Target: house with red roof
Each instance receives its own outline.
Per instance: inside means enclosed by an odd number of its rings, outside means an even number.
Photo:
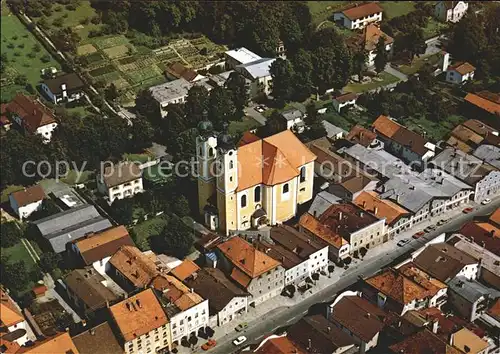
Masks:
[[[382,22],[382,16],[383,10],[377,3],[373,2],[361,4],[356,3],[352,6],[350,6],[341,11],[334,14],[334,21],[339,24],[351,30],[356,29],[361,29],[371,23],[378,22]]]

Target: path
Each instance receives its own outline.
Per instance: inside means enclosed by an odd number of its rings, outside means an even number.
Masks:
[[[400,81],[406,81],[408,80],[408,76],[405,74],[397,70],[390,65],[390,63],[388,63],[385,68],[384,71],[400,79]]]
[[[250,107],[246,107],[244,111],[247,116],[249,116],[259,123],[259,124],[264,125],[266,124],[267,118],[260,113],[255,110],[255,106],[248,106]]]

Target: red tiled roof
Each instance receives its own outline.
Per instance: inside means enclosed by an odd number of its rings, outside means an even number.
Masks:
[[[17,203],[18,207],[22,207],[30,204],[38,202],[42,200],[46,197],[45,193],[43,189],[40,185],[35,185],[28,188],[18,191],[14,192],[11,194],[13,198]]]
[[[345,16],[351,20],[354,20],[375,14],[383,11],[383,9],[376,3],[370,2],[372,3],[368,3],[351,7],[347,9],[342,11],[342,12]]]
[[[449,67],[449,69],[457,71],[460,75],[465,75],[469,73],[473,72],[477,69],[469,63],[467,62],[459,62]]]
[[[50,124],[57,122],[51,110],[39,102],[32,98],[23,94],[17,94],[13,100],[8,104],[6,111],[19,116],[22,121],[24,126],[29,132],[34,133],[39,127]]]
[[[469,103],[478,107],[492,114],[500,115],[500,103],[498,103],[491,101],[476,94],[470,93],[468,93],[465,98],[465,101],[469,102]]]

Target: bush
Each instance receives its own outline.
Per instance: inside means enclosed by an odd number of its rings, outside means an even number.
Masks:
[[[16,36],[15,34],[12,38],[13,40],[17,40],[18,38],[17,34]]]
[[[97,16],[92,17],[91,22],[92,24],[96,24],[96,25],[101,23],[101,21],[100,17],[96,15]]]
[[[31,52],[27,53],[27,55],[28,57],[33,59],[34,58],[36,57],[36,53],[32,52]]]
[[[68,18],[69,14],[68,13],[64,13],[62,16],[62,18]]]
[[[54,11],[59,12],[61,12],[63,10],[62,6],[59,6],[59,5],[55,7],[54,10]]]
[[[65,8],[69,11],[76,11],[77,7],[75,4],[71,3],[65,6]]]
[[[14,56],[18,57],[22,54],[20,52],[14,52]]]
[[[36,43],[33,47],[33,51],[38,53],[39,52],[41,51],[41,47],[40,44]]]
[[[22,43],[18,45],[18,48],[22,48],[21,49],[25,47],[25,45],[26,44]]]
[[[16,46],[12,43],[8,43],[7,47],[10,49],[16,48],[14,47]]]
[[[88,25],[90,21],[90,18],[88,17],[85,18],[80,20],[80,24],[84,25]]]
[[[62,27],[63,25],[63,18],[59,17],[59,18],[54,19],[52,23],[54,26],[58,27]]]
[[[40,58],[43,63],[47,63],[51,61],[51,59],[50,55],[46,54],[44,55]]]
[[[96,37],[100,36],[101,35],[101,31],[97,30],[90,30],[88,36],[89,38]]]

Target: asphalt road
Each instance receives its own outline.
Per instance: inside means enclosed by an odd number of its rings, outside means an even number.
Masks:
[[[275,315],[263,321],[255,321],[249,324],[249,327],[242,333],[235,332],[225,337],[223,342],[219,340],[218,345],[209,352],[216,353],[225,354],[233,352],[252,343],[258,343],[264,336],[269,335],[276,331],[280,327],[287,326],[296,322],[302,317],[308,313],[310,307],[317,303],[322,303],[332,301],[339,292],[355,283],[360,276],[365,277],[375,274],[377,271],[386,266],[405,253],[413,251],[419,248],[429,241],[445,232],[452,232],[457,230],[465,223],[473,219],[473,217],[485,215],[492,213],[496,208],[500,207],[500,197],[496,197],[489,205],[475,206],[474,211],[468,214],[461,214],[455,217],[446,224],[429,233],[417,240],[413,239],[403,247],[399,247],[391,252],[385,254],[380,257],[367,260],[356,266],[350,268],[339,281],[320,291],[312,295],[297,305],[277,311]],[[239,347],[235,347],[231,342],[241,335],[247,336],[247,341]]]

